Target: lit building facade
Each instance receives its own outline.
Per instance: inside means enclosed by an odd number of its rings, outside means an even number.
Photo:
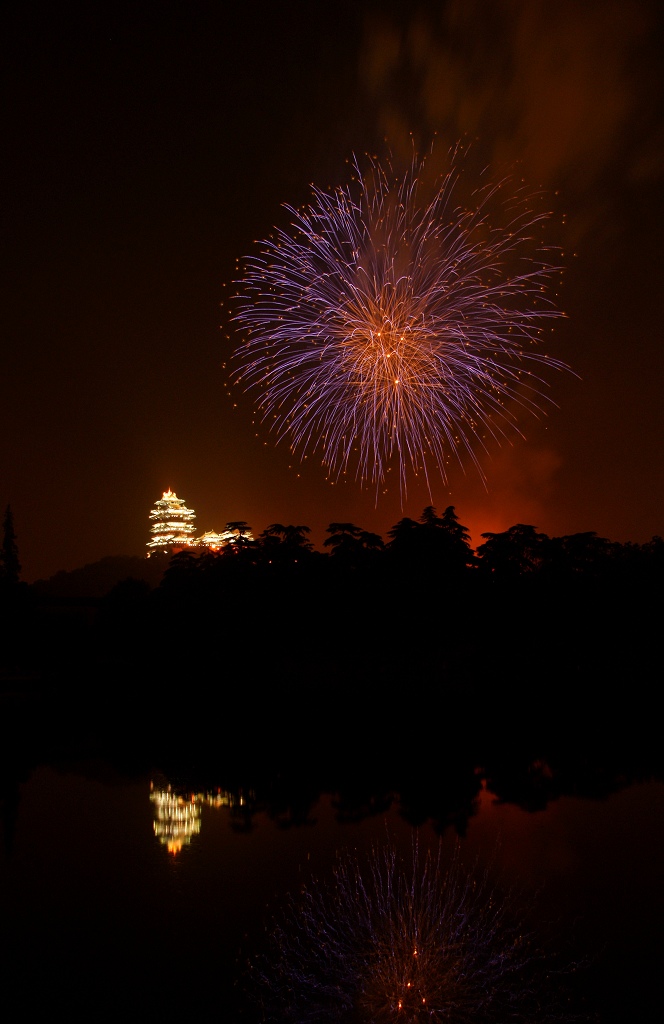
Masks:
[[[205,550],[218,551],[225,546],[228,542],[225,534],[220,534],[214,531],[208,531],[196,540],[196,544]]]
[[[194,542],[195,524],[195,512],[191,509],[187,508],[183,499],[178,498],[177,494],[169,489],[156,503],[149,516],[153,524],[150,529],[151,538],[147,543],[148,554],[159,552],[169,552],[191,546]]]
[[[198,537],[194,537],[196,512],[186,507],[184,499],[179,498],[176,493],[168,489],[156,503],[149,516],[152,523],[150,530],[150,539],[147,543],[148,556],[159,553],[167,553],[172,554],[183,549],[190,549],[194,552],[217,552],[230,545],[254,540],[251,531],[244,523],[229,523],[224,532],[209,531]]]

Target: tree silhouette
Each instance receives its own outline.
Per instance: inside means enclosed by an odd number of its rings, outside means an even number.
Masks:
[[[11,506],[7,504],[3,525],[3,542],[0,551],[0,578],[10,585],[16,585],[19,581],[21,568],[19,560]]]
[[[406,517],[395,525],[389,533],[391,540],[389,547],[400,558],[423,567],[435,568],[439,572],[454,572],[458,573],[475,564],[476,560],[470,545],[470,535],[468,529],[459,522],[454,506],[448,506],[440,518],[433,505],[425,507],[418,522]]]
[[[373,558],[377,552],[383,550],[384,544],[381,535],[368,532],[352,523],[331,523],[326,530],[331,535],[322,543],[331,549],[331,555],[338,563],[356,567],[366,564],[368,560]]]
[[[331,535],[323,542],[325,547],[330,547],[332,555],[337,555],[345,549],[352,549],[353,545],[352,542],[358,539],[362,531],[361,528],[351,523],[338,523],[334,522],[329,525],[325,531]]]
[[[420,524],[425,525],[423,526],[434,528],[440,526],[442,521],[437,515],[435,507],[431,505],[424,508],[419,520]]]
[[[542,564],[549,538],[544,534],[538,533],[533,525],[515,524],[506,531],[499,533],[483,533],[484,543],[478,547],[477,552],[483,570],[503,578],[513,578],[535,572]]]
[[[246,539],[246,535],[251,532],[251,528],[247,522],[243,521],[235,521],[226,523],[226,530],[236,534],[236,538],[234,538],[232,542],[234,542],[238,539]]]
[[[273,523],[266,528],[258,538],[263,552],[267,557],[269,561],[290,562],[297,561],[308,555],[313,549],[313,545],[306,537],[311,531],[307,525],[286,525],[278,523]]]
[[[185,548],[175,553],[171,558],[167,569],[165,570],[161,586],[165,591],[183,591],[198,583],[201,572],[201,560],[196,553]]]
[[[396,551],[401,550],[410,546],[414,534],[418,527],[418,523],[414,520],[404,516],[388,533],[390,540],[389,544],[390,548]]]
[[[271,537],[280,538],[280,542],[294,548],[306,549],[310,550],[313,546],[307,539],[307,535],[311,532],[309,527],[305,525],[286,525],[275,523],[265,528],[260,538]]]
[[[470,534],[468,528],[461,524],[456,514],[454,506],[448,506],[445,510],[442,517],[438,520],[440,533],[444,538],[444,545],[440,545],[442,551],[444,547],[444,556],[448,568],[460,571],[468,567],[476,565],[477,561],[470,544]]]
[[[227,542],[222,550],[222,554],[227,556],[231,555],[242,556],[243,560],[247,560],[253,557],[253,552],[257,547],[257,543],[251,536],[251,528],[247,522],[243,521],[235,521],[226,523],[226,533],[234,535],[226,538]]]
[[[589,578],[596,576],[606,570],[615,558],[616,546],[609,541],[600,537],[593,531],[548,539],[543,547],[547,571],[554,576],[574,576],[583,575]]]

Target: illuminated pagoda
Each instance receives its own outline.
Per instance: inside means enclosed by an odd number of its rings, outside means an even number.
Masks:
[[[205,550],[216,552],[220,551],[228,542],[227,537],[214,531],[208,531],[196,540],[195,544]]]
[[[195,540],[194,544],[204,550],[218,552],[230,545],[233,545],[243,541],[254,541],[252,531],[242,523],[238,524],[228,524],[226,529],[220,534],[214,531],[210,531]]]
[[[149,516],[153,523],[150,529],[151,538],[147,543],[148,555],[158,552],[173,552],[190,546],[194,543],[195,521],[195,512],[185,506],[185,502],[169,489],[156,503]]]
[[[178,498],[177,494],[169,489],[156,503],[149,516],[152,523],[150,530],[151,537],[147,544],[147,557],[159,553],[171,554],[186,549],[197,555],[208,552],[217,553],[229,546],[253,541],[253,534],[245,522],[229,522],[223,532],[209,531],[198,537],[194,537],[196,513],[185,506],[184,499]]]

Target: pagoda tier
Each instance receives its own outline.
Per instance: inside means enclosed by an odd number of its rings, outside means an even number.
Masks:
[[[151,538],[147,543],[149,553],[160,551],[168,552],[179,548],[191,546],[194,540],[195,526],[195,512],[185,506],[184,499],[178,498],[177,494],[169,490],[163,493],[162,499],[157,501],[149,517],[153,524],[150,529]]]

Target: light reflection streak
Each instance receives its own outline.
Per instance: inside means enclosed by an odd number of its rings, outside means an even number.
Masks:
[[[201,812],[203,807],[214,809],[226,808],[231,809],[244,808],[252,798],[252,794],[245,795],[242,790],[236,793],[219,789],[207,792],[187,793],[177,792],[169,783],[150,782],[150,800],[153,805],[153,830],[161,845],[165,845],[169,853],[176,855],[201,832]]]

